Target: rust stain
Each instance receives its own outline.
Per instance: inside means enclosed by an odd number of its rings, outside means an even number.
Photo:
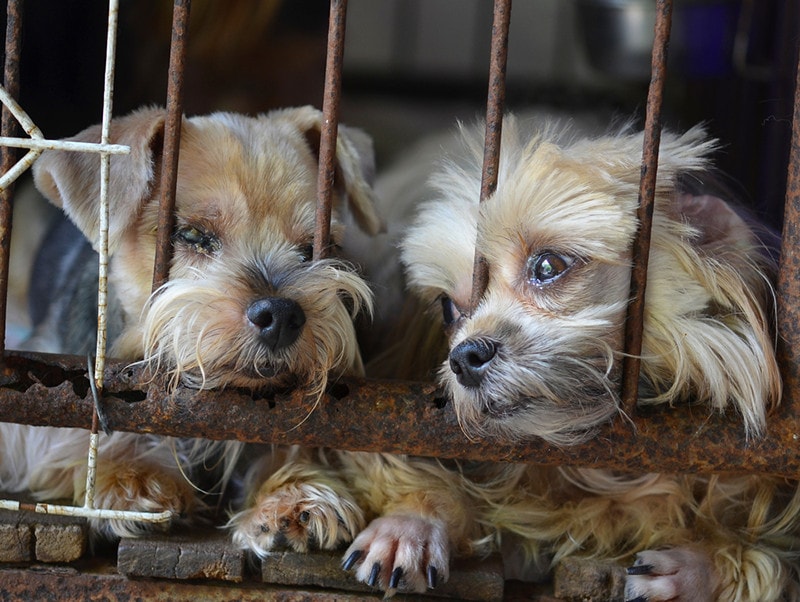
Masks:
[[[601,467],[635,471],[683,472],[752,471],[795,476],[800,473],[800,420],[789,404],[782,406],[768,421],[768,437],[747,440],[741,422],[731,413],[725,416],[700,406],[690,407],[639,409],[632,423],[619,418],[601,428],[593,439],[578,447],[560,449],[538,439],[522,445],[509,445],[493,439],[469,439],[461,431],[450,403],[442,403],[442,392],[432,383],[344,379],[333,386],[312,413],[312,402],[303,391],[260,395],[235,389],[203,391],[179,388],[170,395],[164,379],[146,377],[141,370],[119,362],[108,362],[102,408],[104,416],[112,430],[225,440],[308,445],[362,451],[378,451],[436,457]],[[5,373],[0,391],[0,415],[4,421],[41,425],[90,428],[93,404],[88,388],[88,376],[81,357],[7,353]]]

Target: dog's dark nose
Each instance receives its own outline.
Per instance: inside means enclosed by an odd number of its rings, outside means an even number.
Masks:
[[[279,297],[270,297],[257,300],[251,303],[246,312],[247,317],[250,322],[260,329],[260,336],[263,342],[274,352],[287,347],[296,341],[301,332],[306,320],[305,314],[299,304],[290,299]]]
[[[467,339],[459,344],[450,352],[449,359],[450,367],[461,385],[468,388],[476,388],[480,385],[491,362],[495,356],[497,351],[496,344],[488,339]]]

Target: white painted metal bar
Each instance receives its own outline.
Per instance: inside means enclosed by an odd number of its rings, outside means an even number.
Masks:
[[[94,367],[94,379],[96,390],[92,392],[100,399],[102,395],[107,341],[108,256],[108,240],[109,218],[108,190],[110,175],[110,154],[101,152],[100,157],[101,164],[100,175],[100,209],[99,240],[97,246],[99,258],[97,334],[96,355]],[[104,91],[101,133],[101,144],[109,144],[112,112],[114,75],[118,13],[118,0],[109,0],[109,7],[104,86]],[[87,477],[84,507],[88,509],[94,509],[97,451],[99,438],[98,427],[97,403],[95,403],[89,450],[87,461]]]
[[[8,186],[9,186],[32,165],[42,152],[38,150],[30,150],[10,169],[0,178],[0,192],[5,191]]]
[[[122,155],[130,153],[130,147],[125,145],[94,143],[60,140],[53,140],[33,138],[26,138],[4,137],[0,136],[0,146],[6,146],[18,148],[25,148],[39,150],[56,150],[80,152],[93,152]]]
[[[58,515],[89,518],[95,518],[113,520],[131,520],[153,522],[168,522],[172,517],[172,513],[168,511],[158,513],[89,508],[74,506],[40,503],[36,503],[33,507],[33,511],[40,514]],[[0,510],[23,511],[25,504],[14,500],[0,500]]]
[[[47,140],[20,105],[0,85],[0,101],[7,106],[31,139],[0,137],[0,145],[12,146],[31,149],[15,166],[0,178],[0,191],[33,164],[42,151],[48,149],[99,153],[101,162],[100,211],[100,232],[98,244],[100,274],[98,284],[98,325],[95,367],[89,366],[89,372],[93,369],[92,392],[96,399],[87,462],[86,494],[83,507],[41,503],[32,505],[13,500],[0,500],[0,509],[16,511],[32,510],[37,513],[101,519],[126,520],[160,523],[169,521],[174,516],[171,511],[158,512],[100,509],[94,506],[99,435],[98,428],[97,401],[103,386],[106,348],[109,207],[108,194],[111,154],[129,154],[130,147],[122,145],[113,145],[109,143],[112,108],[115,58],[119,0],[109,0],[109,8],[103,107],[100,144]]]
[[[44,138],[43,134],[13,97],[8,92],[3,86],[0,86],[0,100],[11,112],[23,128],[26,133],[33,138]]]

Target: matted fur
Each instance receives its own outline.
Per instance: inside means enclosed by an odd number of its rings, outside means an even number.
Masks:
[[[112,157],[110,174],[109,283],[110,313],[119,318],[119,332],[112,333],[112,356],[143,362],[154,372],[171,374],[173,387],[180,383],[200,388],[232,386],[263,389],[299,385],[320,396],[329,377],[363,372],[352,322],[355,313],[371,311],[371,293],[353,265],[341,259],[310,262],[315,222],[317,156],[322,114],[308,106],[251,117],[226,112],[183,119],[175,208],[174,254],[170,268],[170,282],[150,295],[155,251],[164,109],[146,108],[112,121],[110,141],[131,146],[130,154]],[[221,479],[226,479],[241,448],[238,444],[170,440],[162,437],[116,433],[101,436],[97,504],[116,509],[170,510],[193,518],[202,503],[186,477],[223,457]],[[69,498],[82,503],[88,433],[77,429],[47,429],[0,423],[0,488],[15,491],[29,490],[39,499]],[[34,166],[35,184],[95,245],[99,226],[99,159],[94,155],[47,150]],[[363,134],[342,126],[337,140],[332,243],[341,242],[343,214],[371,234],[381,226],[374,211],[371,184],[373,158],[370,140]],[[275,298],[292,303],[303,313],[292,326],[298,334],[291,342],[278,344],[268,340],[247,310],[256,301]],[[58,341],[52,330],[53,320],[42,321],[26,348],[56,339],[57,348],[48,351],[80,352],[70,345],[93,341],[95,325],[90,317],[69,330],[78,333],[71,341]],[[114,521],[94,524],[94,532],[109,536],[136,535],[147,525]],[[312,459],[280,450],[278,455],[296,470],[310,470]],[[95,125],[71,139],[99,142],[100,128]],[[322,541],[329,526],[314,520],[308,525]],[[76,281],[92,269],[88,263],[63,279]],[[51,312],[74,297],[53,300]],[[308,502],[293,489],[294,503]],[[89,289],[84,296],[87,306],[94,302]],[[361,511],[354,507],[353,531]]]
[[[617,397],[622,329],[630,279],[630,247],[635,230],[642,138],[628,129],[597,137],[582,137],[557,122],[540,126],[532,138],[519,134],[529,126],[510,118],[505,121],[497,192],[478,208],[482,141],[475,132],[463,129],[464,152],[446,160],[431,180],[433,200],[423,205],[401,248],[411,288],[432,311],[443,311],[451,354],[438,371],[466,433],[517,441],[539,436],[559,445],[577,444],[621,411]],[[538,578],[566,555],[630,561],[647,568],[627,578],[627,599],[751,601],[797,599],[800,501],[795,482],[766,476],[627,475],[601,470],[486,464],[475,468],[464,487],[516,577]],[[701,191],[715,144],[697,127],[682,135],[662,133],[643,333],[641,403],[705,402],[711,411],[737,411],[748,436],[763,436],[767,411],[779,401],[781,390],[770,327],[772,260],[750,224],[720,198]],[[489,285],[477,308],[469,315],[472,268],[476,240],[489,265]],[[555,279],[533,269],[543,255],[555,266]],[[464,342],[479,355],[465,358],[458,349]],[[456,373],[474,369],[471,379]]]

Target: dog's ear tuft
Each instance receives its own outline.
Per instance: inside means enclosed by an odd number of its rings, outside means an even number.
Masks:
[[[130,146],[130,154],[111,156],[108,192],[109,208],[109,248],[112,253],[120,238],[137,216],[143,203],[150,198],[155,187],[163,144],[164,110],[159,108],[146,108],[113,120],[110,129],[110,143]],[[100,206],[100,157],[94,153],[51,150],[43,153],[34,165],[33,173],[36,186],[53,204],[63,209],[89,240],[96,246],[99,236]],[[101,125],[95,125],[68,139],[72,141],[99,143],[101,139]]]
[[[338,128],[336,155],[336,167],[335,184],[345,197],[349,208],[359,226],[369,234],[374,235],[385,229],[375,210],[374,193],[372,186],[375,174],[375,159],[372,141],[368,134],[358,129],[345,126],[340,124]],[[308,106],[284,110],[284,115],[290,118],[303,132],[314,154],[319,158],[319,152],[323,112]]]

